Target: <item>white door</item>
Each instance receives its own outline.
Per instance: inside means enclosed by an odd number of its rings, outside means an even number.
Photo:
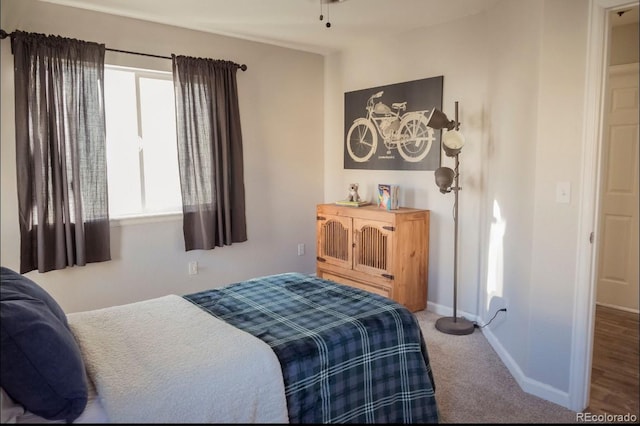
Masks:
[[[608,88],[604,114],[605,122],[603,145],[603,171],[600,225],[597,295],[597,303],[638,312],[639,304],[638,264],[639,245],[638,208],[639,163],[638,88],[639,68],[637,64],[609,66]]]

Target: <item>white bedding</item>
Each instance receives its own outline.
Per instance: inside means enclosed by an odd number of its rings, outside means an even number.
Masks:
[[[68,315],[69,324],[79,344],[89,376],[95,385],[98,395],[110,421],[118,423],[289,423],[281,369],[277,357],[268,345],[261,340],[212,316],[181,297],[173,295],[130,304]]]

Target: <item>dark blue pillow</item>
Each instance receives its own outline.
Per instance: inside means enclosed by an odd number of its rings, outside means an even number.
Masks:
[[[44,302],[56,317],[68,327],[68,324],[66,315],[55,299],[41,287],[28,278],[6,267],[0,267],[0,274],[3,292],[9,289],[15,290],[20,298],[20,295],[28,295]],[[2,299],[4,301],[4,295]]]
[[[0,385],[14,401],[20,404],[28,411],[50,420],[65,420],[72,423],[84,410],[89,396],[85,368],[79,348],[67,324],[66,315],[52,297],[32,281],[18,274],[22,281],[3,269],[0,290]]]

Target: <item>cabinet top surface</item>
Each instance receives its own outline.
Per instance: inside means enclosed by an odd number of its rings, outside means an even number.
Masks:
[[[326,203],[324,204],[318,204],[318,207],[328,207],[341,209],[345,209],[357,211],[361,211],[365,210],[370,211],[389,212],[390,213],[402,213],[421,212],[428,211],[430,210],[412,208],[404,207],[399,207],[398,209],[388,210],[381,208],[374,204],[358,207],[346,206],[340,205],[333,203]]]

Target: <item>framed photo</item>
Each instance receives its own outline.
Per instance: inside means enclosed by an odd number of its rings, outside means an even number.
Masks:
[[[390,184],[378,184],[378,207],[388,210],[394,210],[399,208],[399,186]]]
[[[344,169],[407,170],[435,170],[440,166],[441,144],[441,130],[435,130],[428,126],[428,121],[434,108],[442,110],[443,76],[429,78],[360,90],[345,93],[344,162]]]

